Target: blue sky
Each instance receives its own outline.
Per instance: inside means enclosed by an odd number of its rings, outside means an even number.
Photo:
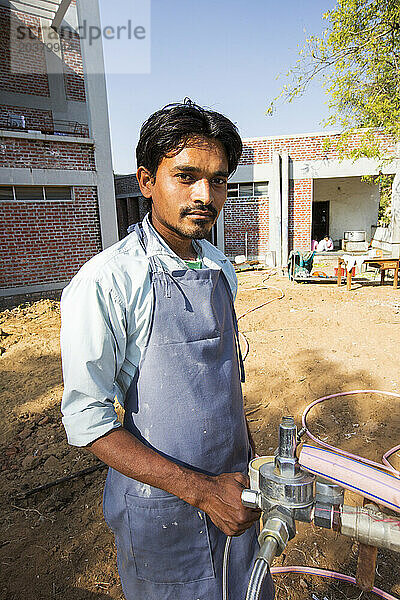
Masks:
[[[329,115],[321,82],[315,82],[303,97],[290,104],[280,104],[274,116],[266,117],[265,112],[270,100],[278,94],[285,80],[284,74],[298,58],[298,45],[302,46],[307,35],[320,33],[326,25],[321,15],[335,5],[333,0],[151,0],[151,32],[148,38],[151,54],[151,67],[149,73],[106,74],[113,153],[114,171],[118,173],[129,173],[136,169],[134,153],[141,124],[151,113],[169,102],[180,101],[186,96],[199,103],[224,113],[236,123],[243,137],[250,137],[319,131],[323,128],[321,121]],[[120,63],[127,72],[134,59],[135,45],[115,40],[104,45],[106,72],[113,70],[112,64]],[[142,15],[134,14],[134,0],[121,0],[113,3],[108,0],[100,2],[103,25],[114,20],[117,13],[122,18],[131,18],[134,25],[141,25]]]

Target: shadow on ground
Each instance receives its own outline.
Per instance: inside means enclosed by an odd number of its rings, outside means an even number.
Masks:
[[[263,455],[273,454],[278,442],[278,426],[283,415],[293,415],[300,428],[301,416],[306,406],[317,398],[335,393],[359,389],[375,389],[376,383],[369,373],[349,367],[347,371],[342,369],[332,360],[328,360],[315,350],[308,350],[293,354],[282,360],[281,372],[272,371],[266,360],[260,367],[263,361],[258,357],[253,358],[247,366],[246,411],[255,440],[258,454]],[[309,429],[316,435],[330,444],[380,462],[383,453],[400,440],[400,423],[395,423],[390,415],[398,414],[398,399],[372,394],[361,394],[329,400],[313,409],[308,418]],[[329,569],[355,575],[359,547],[349,539],[330,531],[317,528],[312,525],[299,524],[298,533],[275,564],[294,565],[307,565],[312,567]],[[340,597],[357,598],[357,589],[345,584],[333,582],[329,583],[320,579],[304,576],[278,575],[276,581],[279,599],[309,599],[313,592],[317,598],[336,600]],[[380,550],[378,561],[377,586],[389,591],[399,591],[400,585],[398,566],[398,555]],[[361,497],[346,493],[346,502],[361,504]],[[376,597],[371,594],[364,594],[364,599]]]

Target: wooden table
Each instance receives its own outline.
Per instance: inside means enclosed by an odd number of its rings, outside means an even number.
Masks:
[[[394,275],[393,288],[398,288],[398,278],[400,262],[400,259],[388,258],[371,258],[363,261],[363,264],[374,266],[380,269],[381,275],[381,286],[384,282],[385,278],[385,271],[389,269],[394,269]],[[341,286],[342,270],[345,274],[346,266],[345,261],[340,257],[338,259],[338,264],[337,285]],[[347,270],[347,290],[351,290],[352,269]]]

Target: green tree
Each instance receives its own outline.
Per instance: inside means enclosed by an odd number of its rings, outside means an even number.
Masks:
[[[336,6],[330,11],[323,15],[328,25],[322,35],[309,37],[300,52],[299,58],[293,70],[288,73],[291,79],[290,83],[284,86],[279,98],[289,101],[304,93],[310,81],[321,75],[328,95],[331,115],[325,124],[339,126],[344,133],[339,142],[341,152],[355,159],[363,156],[383,158],[380,148],[371,131],[378,128],[391,135],[396,141],[400,139],[400,0],[337,0]],[[346,140],[350,132],[364,127],[361,148],[345,153]],[[266,113],[272,113],[278,99],[275,99]]]
[[[290,102],[305,92],[309,83],[315,78],[322,77],[329,99],[328,103],[331,115],[325,125],[339,126],[342,132],[334,141],[340,156],[355,159],[363,156],[378,159],[381,167],[396,159],[395,177],[384,175],[381,171],[374,181],[380,184],[381,192],[380,221],[388,223],[394,252],[397,256],[400,251],[400,162],[398,152],[400,145],[400,0],[337,0],[334,8],[323,15],[327,23],[327,27],[321,36],[310,36],[301,51],[295,67],[287,74],[291,80],[284,86],[280,95],[270,105],[266,114],[273,112],[279,99]],[[382,142],[382,133],[391,137],[394,143],[392,154]],[[358,134],[358,143],[356,149],[347,142],[356,129]]]

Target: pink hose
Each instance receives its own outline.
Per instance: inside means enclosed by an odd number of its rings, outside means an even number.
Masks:
[[[352,458],[326,448],[315,447],[308,444],[303,444],[298,459],[301,466],[315,475],[325,477],[334,481],[342,487],[346,488],[387,507],[400,513],[400,481],[395,474],[383,471]]]
[[[395,476],[400,477],[400,472],[389,463],[388,458],[400,449],[400,445],[393,447],[385,453],[382,459],[382,463],[378,463],[351,453],[345,451],[337,448],[321,440],[312,434],[311,433],[308,428],[306,419],[309,412],[315,405],[329,399],[363,393],[371,393],[380,394],[393,397],[400,398],[400,394],[377,390],[367,389],[369,390],[356,390],[332,394],[319,398],[308,405],[304,411],[302,417],[302,426],[309,437],[318,444],[330,450],[374,467],[387,470],[394,474]]]
[[[393,468],[391,464],[389,463],[388,458],[389,458],[396,452],[400,450],[400,444],[396,446],[387,451],[383,456],[382,461],[385,465],[392,469]]]
[[[327,578],[343,581],[357,585],[357,583],[354,577],[332,571],[302,566],[290,566],[286,567],[272,567],[270,570],[271,574],[290,573],[295,573],[315,575]],[[374,586],[371,591],[375,594],[387,600],[399,600],[398,598]]]

